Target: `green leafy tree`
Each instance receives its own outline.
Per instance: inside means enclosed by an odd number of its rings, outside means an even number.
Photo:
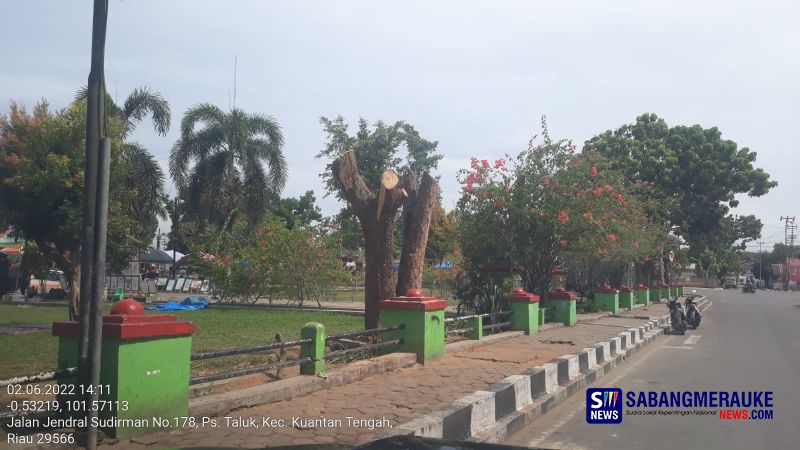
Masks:
[[[316,199],[313,191],[309,190],[302,196],[298,198],[284,198],[274,204],[270,208],[270,213],[274,216],[283,220],[288,229],[292,229],[296,226],[306,226],[322,220],[322,216],[320,208],[315,203]]]
[[[251,224],[258,224],[263,218],[271,201],[277,200],[287,178],[287,166],[283,153],[283,136],[279,125],[273,118],[265,115],[248,113],[238,108],[225,112],[211,104],[203,103],[191,107],[185,114],[181,123],[181,136],[172,149],[169,164],[170,174],[186,203],[185,218],[198,223],[200,228],[207,226],[218,227],[225,223],[232,215],[241,212]]]
[[[434,262],[439,262],[451,256],[457,250],[457,239],[456,232],[455,213],[446,213],[440,202],[434,203],[429,233],[426,251],[426,260]]]
[[[0,116],[0,171],[3,181],[0,187],[0,216],[7,225],[13,226],[23,239],[34,242],[39,251],[45,252],[63,272],[70,288],[71,318],[78,315],[80,267],[80,230],[82,217],[86,116],[86,104],[81,100],[62,110],[52,112],[45,101],[38,103],[30,113],[12,101],[9,114]],[[112,267],[124,265],[134,252],[147,246],[140,239],[148,222],[141,219],[156,213],[142,210],[139,216],[132,214],[128,201],[139,193],[146,194],[164,183],[158,171],[140,172],[135,176],[140,167],[133,165],[132,160],[124,158],[124,127],[120,118],[112,116],[109,121],[107,134],[111,141],[111,180],[125,180],[121,183],[112,182],[110,191],[108,241],[109,263]]]
[[[659,200],[662,204],[662,221],[686,240],[696,256],[708,248],[708,238],[720,232],[730,208],[738,206],[736,194],[746,194],[752,197],[762,196],[778,184],[761,169],[753,166],[757,154],[746,147],[739,148],[734,141],[723,139],[720,130],[715,127],[705,128],[698,125],[669,127],[665,121],[654,114],[642,114],[634,124],[627,124],[613,131],[607,131],[585,142],[584,152],[595,148],[631,180],[641,180],[653,183],[660,195]]]

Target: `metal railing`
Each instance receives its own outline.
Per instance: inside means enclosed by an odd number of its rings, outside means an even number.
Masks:
[[[482,331],[489,331],[495,333],[510,327],[511,322],[496,322],[500,319],[510,317],[511,311],[499,311],[501,312],[468,315],[446,318],[445,321],[445,336],[456,336],[475,333],[475,326],[467,326],[463,328],[448,329],[448,325],[453,326],[468,320],[473,320],[477,318],[481,318],[481,323],[485,321],[492,322],[486,325],[481,325]]]
[[[304,357],[293,359],[283,360],[263,365],[209,375],[192,377],[189,384],[193,385],[267,372],[300,365],[313,363],[318,361],[309,357]],[[282,352],[288,348],[301,346],[314,343],[312,339],[299,339],[290,341],[279,341],[266,344],[253,346],[193,353],[191,357],[191,361],[196,361],[240,355],[260,353],[272,350],[278,350]],[[376,350],[404,342],[400,339],[356,346],[354,348],[332,351],[324,354],[323,360],[335,360],[359,353],[368,357]],[[403,324],[394,326],[341,333],[324,337],[326,343],[345,339],[372,336],[379,338],[381,333],[405,329]]]
[[[77,368],[68,368],[65,369],[29,375],[13,377],[8,379],[0,380],[0,387],[4,387],[16,384],[28,384],[61,379],[71,377],[77,375]]]
[[[14,377],[6,379],[0,380],[0,387],[6,387],[14,385],[30,384],[58,380],[75,376],[77,373],[77,368],[68,368],[60,370],[28,375]],[[52,412],[48,409],[32,409],[28,410],[12,410],[0,412],[0,421],[4,421],[13,418]]]

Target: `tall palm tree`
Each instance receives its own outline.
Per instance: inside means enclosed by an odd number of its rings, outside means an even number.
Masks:
[[[135,239],[139,241],[139,245],[148,245],[154,234],[158,223],[158,218],[166,219],[165,204],[167,200],[165,189],[165,177],[162,169],[149,151],[137,143],[125,141],[123,147],[120,162],[124,170],[125,175],[122,181],[125,192],[129,194],[126,199],[125,206],[128,215],[140,227]],[[154,131],[161,136],[167,135],[171,122],[171,109],[166,99],[146,86],[134,89],[127,97],[122,106],[117,105],[111,96],[106,93],[106,108],[109,115],[118,117],[122,122],[123,126],[122,133],[126,139],[149,114],[153,124]],[[87,88],[83,87],[76,92],[75,101],[86,100]]]
[[[191,107],[185,114],[181,124],[181,136],[172,149],[169,164],[170,173],[176,185],[183,192],[187,205],[187,216],[199,222],[219,227],[242,210],[251,223],[258,223],[263,217],[269,202],[278,198],[287,178],[287,165],[282,151],[283,138],[279,124],[271,117],[258,114],[250,114],[236,107],[226,112],[211,104],[203,103]]]
[[[143,119],[149,115],[153,122],[154,129],[160,136],[166,136],[171,123],[171,109],[168,103],[160,93],[156,92],[145,86],[135,89],[128,96],[121,108],[107,92],[106,97],[106,106],[107,112],[120,118],[123,122],[125,136],[129,135]],[[76,100],[84,100],[87,96],[87,87],[82,87],[76,94]]]
[[[125,170],[124,178],[120,180],[124,189],[128,192],[135,193],[135,197],[129,200],[126,205],[127,215],[140,225],[142,234],[138,237],[148,244],[154,234],[158,225],[158,218],[166,220],[167,216],[166,204],[168,200],[165,189],[165,175],[160,165],[148,151],[137,143],[125,143],[123,146],[120,161]]]

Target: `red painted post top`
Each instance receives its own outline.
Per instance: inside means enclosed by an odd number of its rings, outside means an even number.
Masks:
[[[509,297],[509,302],[520,303],[536,303],[540,301],[540,297],[536,294],[526,293],[523,288],[513,288],[511,294]]]
[[[635,291],[633,290],[635,289],[624,285],[622,285],[620,289],[620,292],[627,293]]]
[[[598,287],[593,290],[597,293],[617,293],[619,292],[609,285],[607,283],[606,285],[599,287]]]
[[[559,288],[554,291],[547,294],[547,300],[564,300],[569,301],[576,300],[578,296],[576,293],[567,291],[562,288]]]
[[[131,299],[126,299],[117,303],[112,309],[112,314],[103,316],[102,337],[106,340],[130,340],[148,338],[183,336],[193,335],[197,327],[193,322],[185,321],[178,321],[176,315],[144,315],[144,309],[140,303]],[[52,335],[60,337],[72,337],[77,338],[79,333],[79,323],[74,321],[66,321],[62,322],[54,322],[52,328]]]
[[[633,288],[636,290],[648,290],[648,287],[643,284],[639,284]]]
[[[391,299],[379,301],[380,310],[403,310],[426,311],[435,311],[444,310],[447,306],[447,301],[439,299],[435,297],[424,297],[419,289],[409,289],[406,296],[393,297]]]

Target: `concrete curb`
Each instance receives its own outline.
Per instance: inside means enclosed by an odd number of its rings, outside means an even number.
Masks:
[[[575,393],[581,390],[612,370],[632,355],[664,334],[669,324],[669,314],[652,318],[638,327],[632,327],[608,339],[569,355],[562,356],[491,385],[484,390],[475,392],[420,418],[402,424],[377,438],[399,435],[413,435],[446,439],[466,440],[478,442],[500,442]],[[701,308],[710,306],[708,300],[703,296]]]

